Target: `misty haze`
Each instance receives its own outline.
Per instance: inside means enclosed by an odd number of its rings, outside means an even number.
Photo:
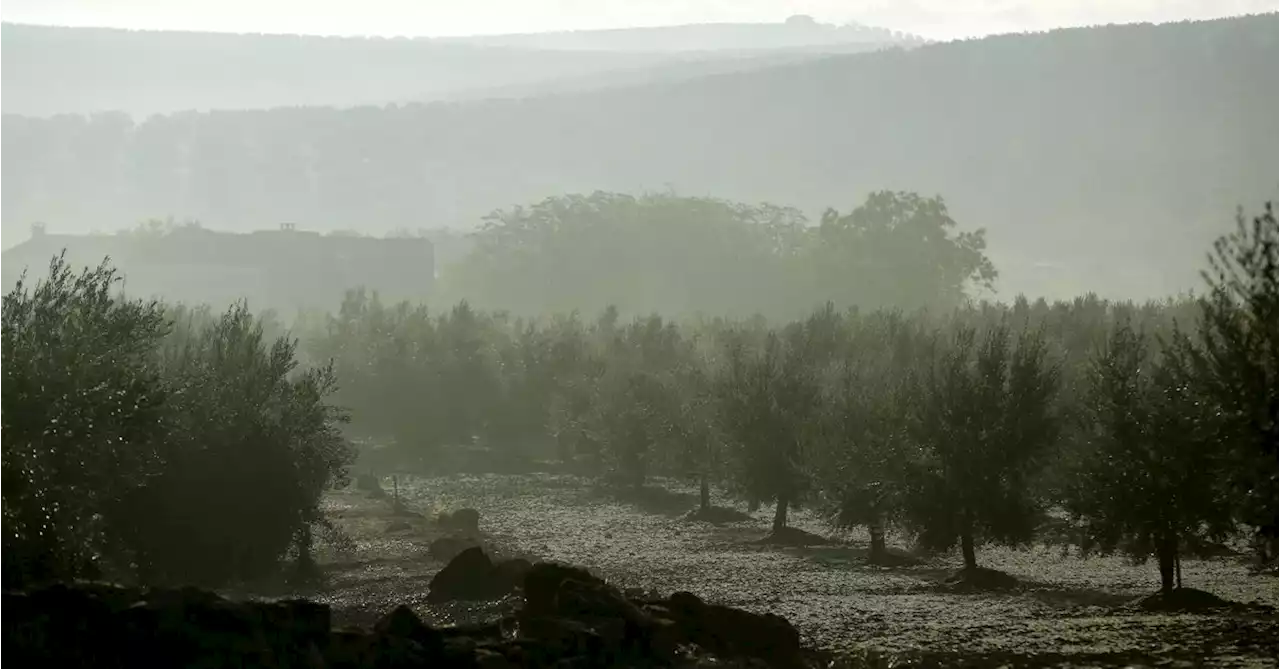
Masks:
[[[0,26],[2,378],[4,643],[21,666],[624,667],[1276,666],[1277,634],[1277,195],[1280,190],[1280,18],[1266,2],[827,0],[655,3],[481,0],[465,5],[209,0],[12,0]]]

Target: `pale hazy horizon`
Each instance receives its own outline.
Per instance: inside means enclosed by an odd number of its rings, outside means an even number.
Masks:
[[[852,22],[916,34],[931,39],[952,39],[1110,23],[1161,22],[1214,18],[1276,11],[1280,3],[1272,0],[741,0],[658,0],[642,3],[619,0],[475,0],[454,4],[416,2],[412,0],[366,0],[359,2],[280,0],[112,0],[109,4],[92,0],[6,0],[0,10],[3,21],[33,24],[162,30],[362,36],[449,37],[664,26],[699,23],[773,23],[801,13],[825,23],[842,24]]]

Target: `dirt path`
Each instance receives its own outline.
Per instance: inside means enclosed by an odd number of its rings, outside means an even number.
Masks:
[[[609,497],[568,476],[491,476],[403,481],[399,490],[409,506],[430,516],[438,510],[472,507],[482,512],[482,528],[501,549],[586,566],[625,586],[690,591],[712,601],[784,615],[817,647],[863,657],[926,656],[943,664],[1012,662],[1024,666],[1144,665],[1181,666],[1277,666],[1276,577],[1248,575],[1243,565],[1228,561],[1184,561],[1186,583],[1233,601],[1267,603],[1271,612],[1197,615],[1140,613],[1124,604],[1155,589],[1154,569],[1117,559],[1076,559],[1056,549],[1014,550],[985,547],[979,554],[981,564],[1015,574],[1026,586],[1016,593],[954,593],[938,583],[959,564],[951,558],[887,569],[866,564],[862,536],[844,537],[841,545],[807,549],[774,547],[752,543],[768,531],[769,509],[748,520],[720,526],[681,519],[696,503],[695,491],[672,485],[628,502]],[[389,505],[355,493],[338,493],[330,499],[330,510],[359,543],[355,557],[334,566],[335,587],[322,597],[352,622],[386,611],[389,602],[409,602],[437,623],[458,622],[491,615],[501,605],[434,607],[424,601],[428,581],[442,564],[427,557],[426,545],[439,534],[425,520],[404,533],[384,536]],[[804,513],[797,513],[793,525],[830,537],[829,531]]]

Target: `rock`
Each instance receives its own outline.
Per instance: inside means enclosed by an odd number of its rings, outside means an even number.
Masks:
[[[453,559],[460,553],[469,548],[478,546],[477,542],[469,538],[451,536],[447,536],[432,541],[428,548],[428,552],[433,558],[447,562]]]
[[[693,594],[679,591],[670,596],[666,608],[678,631],[672,632],[664,629],[664,634],[672,634],[678,642],[693,643],[723,656],[756,658],[776,667],[802,666],[800,633],[784,618],[771,613],[761,615],[725,606],[708,604]]]
[[[526,601],[526,609],[535,615],[554,614],[558,609],[558,598],[562,584],[567,581],[575,581],[585,584],[606,586],[605,582],[583,569],[555,563],[541,562],[531,566],[525,576],[523,590]]]
[[[20,660],[16,666],[80,667],[187,666],[253,666],[340,669],[389,669],[426,666],[487,668],[536,667],[667,666],[687,660],[694,666],[800,666],[799,634],[783,619],[710,604],[689,593],[677,593],[665,599],[637,603],[585,570],[565,565],[508,560],[495,564],[478,546],[459,553],[432,581],[430,599],[499,596],[521,581],[527,604],[516,616],[460,627],[432,628],[407,606],[396,606],[370,629],[333,630],[330,608],[310,601],[238,602],[192,588],[142,592],[113,586],[78,584],[3,595],[5,657]]]
[[[431,628],[423,623],[419,617],[407,605],[399,605],[376,623],[374,629],[376,633],[385,637],[396,637],[414,641],[430,654],[438,655],[443,651],[444,637],[440,632]]]
[[[626,664],[634,660],[655,659],[654,650],[663,646],[665,642],[654,642],[653,637],[657,625],[651,616],[613,587],[582,569],[551,563],[539,563],[530,567],[525,577],[524,592],[526,603],[520,622],[522,633],[527,629],[546,629],[546,620],[571,621],[591,631],[590,641],[593,645],[586,649],[580,648],[571,654],[578,657],[586,657],[605,665]]]
[[[428,601],[437,602],[455,600],[477,600],[501,597],[509,593],[511,588],[509,582],[504,582],[499,578],[498,570],[482,548],[473,546],[461,552],[431,580]]]
[[[503,592],[508,593],[522,587],[525,577],[532,566],[529,561],[521,558],[515,558],[499,562],[494,567],[494,577]]]
[[[475,665],[477,669],[508,669],[515,666],[505,655],[496,651],[487,649],[478,649],[475,653]]]

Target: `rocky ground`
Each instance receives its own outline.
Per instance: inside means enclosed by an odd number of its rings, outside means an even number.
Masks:
[[[794,515],[793,526],[830,538],[829,546],[789,547],[764,543],[771,509],[720,525],[683,517],[696,506],[696,491],[672,482],[620,496],[573,476],[544,474],[399,479],[397,487],[407,514],[394,514],[391,500],[353,489],[332,494],[326,510],[355,542],[347,551],[326,551],[321,557],[331,577],[326,589],[307,595],[333,607],[335,623],[371,624],[396,604],[408,604],[429,625],[491,621],[511,610],[511,602],[428,602],[428,585],[448,555],[432,556],[432,542],[452,533],[435,523],[437,513],[465,508],[479,510],[482,540],[491,552],[581,565],[623,587],[669,593],[683,589],[711,602],[782,615],[799,629],[806,645],[834,652],[849,666],[954,665],[1002,666],[1277,666],[1277,581],[1274,575],[1252,576],[1243,560],[1183,561],[1184,582],[1235,604],[1175,612],[1150,611],[1135,602],[1156,589],[1155,568],[1115,558],[1082,560],[1050,546],[1021,550],[982,547],[979,562],[1017,577],[1019,585],[1011,590],[977,592],[945,583],[960,565],[952,555],[888,567],[867,564],[865,536],[834,534],[803,511]]]

